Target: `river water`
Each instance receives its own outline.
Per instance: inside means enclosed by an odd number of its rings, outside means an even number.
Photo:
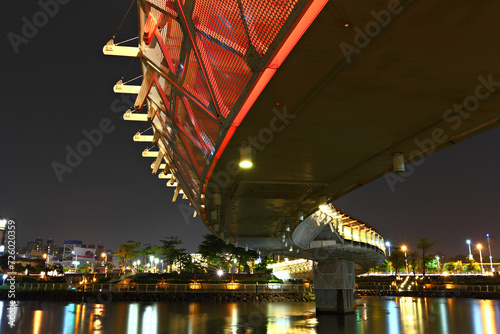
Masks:
[[[7,316],[8,301],[0,301],[0,333],[39,334],[75,333],[130,334],[143,333],[147,334],[180,333],[192,334],[241,333],[352,333],[365,334],[388,333],[394,334],[429,333],[481,333],[496,334],[500,332],[500,300],[435,298],[388,297],[364,297],[356,300],[357,308],[353,315],[316,315],[314,302],[255,303],[251,302],[229,303],[155,302],[130,302],[80,303],[21,301],[15,315],[14,328],[9,326]]]

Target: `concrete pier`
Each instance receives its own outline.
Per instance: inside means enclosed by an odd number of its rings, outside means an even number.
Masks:
[[[339,260],[323,260],[315,262],[313,270],[313,280],[316,299],[316,311],[319,313],[350,313],[354,312],[354,299],[355,277],[355,264],[353,261]]]

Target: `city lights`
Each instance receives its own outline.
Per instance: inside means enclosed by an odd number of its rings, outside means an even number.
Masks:
[[[476,246],[479,251],[480,257],[481,273],[483,276],[484,272],[483,261],[482,254],[481,249],[482,251],[482,246],[481,244],[477,244],[477,246]]]

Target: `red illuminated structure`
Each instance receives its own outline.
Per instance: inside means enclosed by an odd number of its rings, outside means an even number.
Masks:
[[[500,5],[493,3],[481,8],[467,8],[475,15],[469,19],[457,19],[465,12],[462,7],[438,3],[302,0],[229,0],[225,1],[177,0],[138,0],[139,44],[136,48],[120,46],[111,41],[103,48],[106,54],[141,58],[143,78],[141,86],[116,84],[115,92],[138,94],[133,109],[124,115],[125,119],[152,123],[153,135],[137,134],[133,140],[153,142],[159,151],[145,150],[143,156],[157,158],[152,165],[153,173],[170,180],[167,185],[175,186],[174,201],[180,193],[193,207],[210,230],[226,242],[241,246],[312,259],[318,261],[315,288],[327,291],[320,295],[347,301],[339,304],[341,313],[352,310],[350,290],[353,286],[354,262],[358,273],[383,262],[385,248],[382,236],[370,226],[331,205],[332,201],[384,175],[391,191],[408,176],[401,174],[409,164],[500,124],[500,100],[495,98],[500,67],[497,52],[480,52],[489,49],[500,22],[495,16]],[[245,170],[238,168],[243,156],[253,158],[244,165],[253,167]],[[428,25],[429,13],[440,13],[447,17],[434,17]],[[326,302],[325,311],[334,307]],[[338,276],[348,272],[339,282]]]

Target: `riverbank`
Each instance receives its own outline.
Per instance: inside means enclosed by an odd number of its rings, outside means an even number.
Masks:
[[[455,291],[445,290],[423,291],[399,291],[377,290],[356,290],[356,294],[361,297],[362,296],[389,296],[426,297],[432,297],[455,298],[464,298],[487,299],[500,299],[500,293],[496,292],[474,291]]]
[[[204,292],[188,293],[151,293],[129,292],[100,292],[92,291],[88,292],[56,290],[57,291],[20,291],[16,292],[16,300],[46,300],[57,301],[80,302],[90,302],[107,303],[113,301],[158,301],[173,302],[180,301],[203,302],[246,302],[250,301],[271,302],[281,302],[285,301],[292,302],[300,302],[315,301],[315,294],[310,292],[300,293],[248,293],[220,292],[208,293]],[[0,299],[8,299],[7,293],[1,293]]]

